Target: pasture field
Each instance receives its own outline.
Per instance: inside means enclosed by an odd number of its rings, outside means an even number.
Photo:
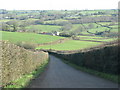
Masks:
[[[115,32],[118,33],[118,29],[112,29],[111,32]]]
[[[2,40],[7,40],[14,43],[21,42],[21,41],[33,43],[39,44],[43,43],[47,43],[55,41],[63,38],[64,37],[55,36],[45,35],[30,33],[26,33],[14,32],[10,32],[0,31],[1,34],[2,32]]]
[[[4,20],[0,20],[0,22],[7,22],[11,20],[8,19],[2,19]]]
[[[96,41],[100,41],[103,42],[101,41],[108,42],[113,41],[117,39],[112,38],[114,39],[103,39],[91,38],[87,38],[85,39],[81,39],[84,40],[89,40]]]
[[[82,31],[84,32],[81,32],[81,34],[88,35],[90,34],[86,31]]]
[[[79,29],[79,31],[82,26],[84,30],[80,33],[82,34],[91,34],[86,31],[87,30],[92,33],[101,32],[107,31],[110,30],[110,32],[118,32],[118,25],[114,25],[108,26],[113,23],[107,22],[102,22],[104,23],[99,23],[100,25],[99,25],[95,23],[91,23],[83,24],[84,25],[80,24],[72,24],[72,29],[71,27],[70,31],[74,31],[78,29]],[[111,29],[107,27],[102,27],[101,25],[103,25],[105,25],[110,27],[113,29],[109,30]],[[92,24],[92,28],[89,28],[89,25]]]
[[[87,10],[85,11],[81,11],[80,13],[85,15],[88,14],[97,13],[99,11],[101,10],[94,10],[96,11],[92,10],[88,10],[90,11]]]
[[[92,38],[101,39],[105,39],[105,37],[95,36],[78,36],[76,37],[85,38]],[[107,36],[107,38],[108,38],[108,37]]]
[[[75,16],[77,17],[65,17],[65,19],[77,19],[81,17],[79,16]]]
[[[77,29],[81,26],[83,25],[79,24],[73,24],[71,29],[69,30],[73,31]]]
[[[30,18],[26,20],[22,20],[25,21],[35,21],[40,19]]]
[[[115,28],[118,28],[118,25],[113,25],[109,27]]]
[[[41,32],[45,32],[58,31],[60,30],[61,26],[57,26],[49,25],[29,25],[31,26],[27,26],[26,29],[31,30],[37,30]]]
[[[27,16],[29,14],[24,14],[26,13],[22,14],[18,14],[17,16]]]
[[[78,29],[81,30],[81,26],[84,30],[80,33],[85,34],[90,34],[85,31],[87,30],[93,33],[95,33],[97,30],[98,32],[108,30],[110,29],[106,27],[103,27],[95,23],[86,23],[88,24],[82,24],[84,25],[80,24],[72,24],[72,29],[71,27],[70,31],[74,31]],[[93,26],[90,30],[90,28],[88,28],[90,24],[94,25]]]
[[[94,26],[95,29],[97,26],[101,26],[95,23],[85,23],[87,24],[82,24],[86,27],[91,24]]]
[[[106,12],[104,13],[109,12],[113,14],[116,12],[113,10],[84,10],[79,13],[86,15],[84,14],[91,14],[101,12]]]
[[[81,39],[79,40],[88,40],[99,41],[103,42],[101,41],[108,42],[113,41],[118,39],[116,38],[111,38],[105,37],[93,36],[77,36]]]
[[[89,17],[96,17],[107,16],[112,16],[110,15],[93,15]]]
[[[53,45],[49,45],[41,46],[35,49],[48,49],[61,50],[76,50],[83,49],[95,46],[102,44],[98,42],[81,41],[75,40],[71,40],[67,41],[63,43]]]
[[[92,33],[96,33],[96,32],[104,32],[104,31],[107,31],[110,30],[110,32],[118,32],[118,25],[116,25],[117,23],[114,23],[114,24],[110,22],[102,22],[102,23],[98,23],[101,24],[101,25],[99,25],[95,23],[87,23],[87,24],[83,24],[85,27],[88,27],[89,24],[92,24],[93,25],[93,28],[90,29],[87,29],[88,31]],[[102,27],[101,25],[105,25],[105,26],[108,26],[111,27],[111,29],[107,27]],[[83,31],[82,33],[84,34],[87,34],[87,32]],[[112,26],[111,24],[113,24]],[[115,24],[115,25],[114,24]]]
[[[101,27],[99,28],[89,29],[89,31],[93,33],[100,32],[107,30],[109,30],[109,29],[105,27]]]
[[[115,24],[119,24],[116,22],[100,22],[97,24],[106,25]]]
[[[69,20],[61,19],[56,19],[58,20],[54,20],[44,21],[44,24],[53,24],[55,22],[60,22],[67,21]]]

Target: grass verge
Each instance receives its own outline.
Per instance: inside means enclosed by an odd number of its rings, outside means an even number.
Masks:
[[[10,83],[11,84],[4,87],[5,88],[24,88],[28,86],[31,80],[39,76],[45,69],[48,64],[49,60],[50,59],[46,60],[42,65],[39,65],[41,66],[37,68],[37,69],[30,73],[25,75],[19,79]]]
[[[120,76],[116,75],[114,75],[106,73],[100,72],[90,69],[89,69],[85,67],[77,66],[77,65],[65,60],[66,59],[61,59],[63,62],[69,65],[78,70],[80,70],[84,72],[86,72],[93,75],[98,76],[105,79],[112,81],[116,83],[120,83],[119,76],[120,78]]]

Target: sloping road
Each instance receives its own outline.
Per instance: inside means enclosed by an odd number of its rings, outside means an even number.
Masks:
[[[84,72],[82,72],[73,68],[68,65],[64,63],[58,58],[54,56],[50,55],[50,59],[51,59],[47,68],[45,72],[37,78],[31,82],[31,84],[27,87],[32,88],[117,88],[118,86],[118,85],[110,81],[94,76]]]

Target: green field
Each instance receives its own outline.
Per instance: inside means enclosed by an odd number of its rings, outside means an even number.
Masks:
[[[118,25],[113,25],[109,27],[115,28],[118,28]]]
[[[94,36],[79,36],[77,37],[84,38],[92,38],[101,39],[99,38],[104,39],[106,39],[104,37]]]
[[[97,24],[106,25],[115,24],[119,24],[116,22],[100,22]]]
[[[100,10],[88,10],[84,11],[84,10],[80,12],[82,14],[87,15],[85,14],[90,14],[100,12],[100,11],[104,12],[106,11]]]
[[[102,41],[100,42],[104,41],[102,42],[108,42],[113,41],[118,39],[116,38],[111,38],[105,37],[93,36],[77,36],[81,39],[79,40],[87,40],[98,41]]]
[[[0,22],[7,22],[11,20],[8,19],[3,19],[5,20],[0,20]]]
[[[103,22],[98,24],[102,24],[100,25],[96,24],[97,23],[90,23],[94,25],[94,28],[90,29],[86,29],[90,31],[88,32],[94,33],[98,32],[102,32],[110,30],[110,32],[118,32],[118,25],[112,25],[108,27],[111,27],[113,29],[111,29],[107,27],[103,27],[101,25],[104,25],[108,26],[108,25],[113,24],[109,22]],[[86,27],[90,24],[82,24]],[[81,32],[84,34],[88,34],[88,33],[84,31],[85,32]],[[99,28],[96,28],[97,27]]]
[[[67,41],[63,43],[52,45],[50,45],[42,46],[35,49],[49,49],[62,50],[76,50],[83,49],[95,46],[102,44],[97,42],[81,41],[75,40],[74,40],[71,40]]]
[[[54,20],[44,21],[44,24],[53,24],[55,22],[60,22],[67,21],[69,20],[60,19],[56,19],[58,20]]]
[[[79,24],[73,24],[71,29],[69,30],[73,31],[80,27],[81,26],[83,25]]]
[[[91,14],[101,12],[109,12],[113,14],[116,12],[113,10],[108,10],[110,11],[106,10],[84,10],[79,13],[86,15],[87,14]]]
[[[100,32],[107,30],[110,30],[108,28],[104,27],[99,27],[101,28],[89,29],[90,32],[95,33],[97,32],[95,31]]]
[[[15,43],[23,41],[28,42],[40,44],[41,43],[46,43],[55,41],[63,38],[64,37],[55,36],[45,35],[30,33],[26,33],[14,32],[10,32],[0,31],[1,34],[2,32],[2,40],[7,40],[11,42]]]
[[[103,42],[101,41],[108,42],[113,41],[117,39],[97,39],[93,38],[89,38],[87,39],[81,39],[84,40],[89,40],[96,41],[100,41]]]
[[[115,32],[118,33],[118,29],[112,29],[111,32]]]
[[[86,23],[88,24],[82,24],[84,25],[80,24],[73,24],[71,29],[69,30],[72,31],[76,31],[74,30],[79,29],[79,31],[82,26],[84,30],[85,31],[80,32],[83,34],[91,34],[86,31],[87,30],[92,33],[101,32],[106,31],[104,30],[108,30],[110,29],[106,27],[102,27],[102,26],[95,23]],[[89,26],[91,24],[94,26],[90,29]],[[118,25],[113,25],[115,26],[110,26],[112,27],[116,27]],[[114,29],[110,30],[113,31],[113,30]]]
[[[43,32],[48,32],[55,31],[59,31],[61,27],[62,26],[58,26],[48,25],[29,25],[31,26],[27,26],[26,29],[31,30],[37,30]]]
[[[95,23],[85,23],[87,24],[82,24],[87,27],[88,25],[92,24],[94,27],[95,29],[97,26],[101,26]]]
[[[110,15],[93,15],[90,17],[96,17],[107,16],[112,16]]]

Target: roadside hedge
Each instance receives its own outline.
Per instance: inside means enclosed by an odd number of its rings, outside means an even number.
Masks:
[[[44,51],[39,52],[35,52],[27,50],[18,46],[5,41],[0,41],[0,42],[2,45],[2,50],[1,48],[2,52],[1,50],[2,53],[0,61],[3,64],[0,67],[1,71],[1,75],[0,76],[1,80],[0,85],[3,86],[11,84],[11,82],[20,78],[24,75],[29,73],[33,71],[34,70],[35,70],[47,60],[48,60],[48,53],[42,52]]]
[[[116,75],[120,74],[119,69],[120,62],[118,54],[119,53],[118,51],[118,47],[119,49],[118,45],[114,45],[116,46],[108,46],[102,47],[98,49],[86,50],[88,51],[74,53],[70,54],[71,53],[67,54],[63,53],[51,52],[53,54],[59,57],[69,61],[72,63],[76,64],[76,65],[84,67],[98,71],[105,73],[108,73]]]

